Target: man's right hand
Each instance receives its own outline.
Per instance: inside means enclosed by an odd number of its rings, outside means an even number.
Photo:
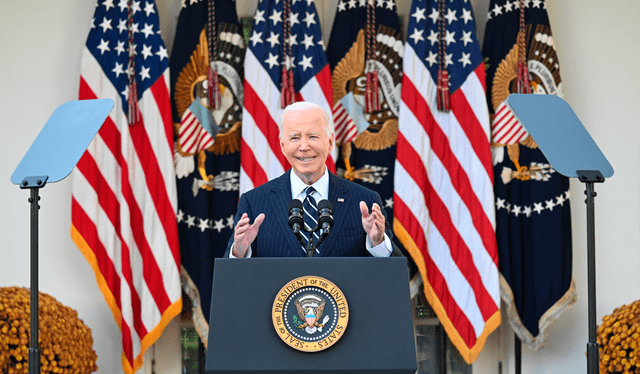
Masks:
[[[253,224],[251,224],[248,216],[245,212],[234,228],[234,235],[233,256],[240,258],[245,257],[247,251],[257,235],[259,228],[265,217],[264,213],[259,214],[255,219]]]

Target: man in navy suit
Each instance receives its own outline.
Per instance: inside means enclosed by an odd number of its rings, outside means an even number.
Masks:
[[[297,102],[284,109],[280,123],[280,147],[292,168],[281,176],[241,195],[235,220],[234,235],[230,239],[225,257],[287,257],[308,256],[288,224],[288,204],[293,199],[305,200],[307,185],[315,189],[313,196],[316,202],[326,199],[332,203],[334,224],[327,238],[316,250],[316,256],[365,256],[388,257],[394,250],[391,242],[392,232],[381,207],[382,203],[378,193],[330,173],[326,166],[326,161],[334,146],[334,130],[329,115],[318,105],[306,102]]]

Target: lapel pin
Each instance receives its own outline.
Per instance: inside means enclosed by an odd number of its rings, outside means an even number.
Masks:
[[[344,199],[342,198],[338,198],[337,201],[340,202],[344,202]]]

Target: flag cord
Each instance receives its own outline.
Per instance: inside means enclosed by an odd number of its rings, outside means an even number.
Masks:
[[[135,64],[135,52],[133,22],[133,0],[128,0],[127,17],[127,25],[128,47],[128,60],[129,64],[128,69],[128,95],[127,99],[128,107],[128,124],[132,125],[141,120],[141,114],[139,110],[138,103],[137,86],[135,76],[136,71]]]
[[[518,36],[518,67],[517,90],[518,93],[523,93],[527,94],[531,93],[531,89],[529,81],[529,75],[526,60],[526,47],[525,43],[526,35],[525,15],[524,6],[524,0],[520,0],[520,12]]]
[[[207,39],[209,56],[208,81],[209,105],[212,110],[220,109],[221,105],[221,96],[219,84],[219,76],[215,64],[216,58],[218,53],[217,46],[218,47],[215,17],[215,0],[209,0],[207,9],[208,13],[207,26]]]
[[[438,55],[438,67],[437,100],[437,107],[439,111],[446,112],[450,112],[450,103],[449,80],[446,61],[446,22],[444,16],[446,8],[445,0],[438,3],[439,13],[438,22],[439,36],[438,40],[439,44]]]
[[[291,40],[291,24],[290,20],[291,4],[291,0],[283,0],[283,57],[281,93],[281,107],[284,108],[295,101],[294,81],[293,70],[293,62]]]
[[[374,0],[367,0],[367,10],[366,14],[367,18],[366,23],[366,42],[365,53],[366,57],[365,66],[366,79],[365,98],[365,107],[364,109],[366,113],[372,113],[380,110],[380,101],[378,96],[379,84],[377,71],[376,71],[374,59],[376,23],[375,14],[375,5]]]

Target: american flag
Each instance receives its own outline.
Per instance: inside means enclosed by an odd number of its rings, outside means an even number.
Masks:
[[[493,171],[490,151],[489,116],[485,96],[485,79],[484,66],[475,33],[475,24],[470,3],[462,0],[441,3],[431,0],[414,0],[411,10],[404,64],[395,173],[394,214],[394,231],[415,261],[424,282],[425,294],[451,340],[468,364],[478,357],[488,335],[500,325],[500,302],[493,191]],[[437,106],[438,54],[444,52],[441,62],[449,73],[450,111],[440,111]]]
[[[278,137],[278,124],[282,110],[281,106],[282,70],[283,66],[292,68],[295,94],[295,101],[306,101],[313,102],[323,107],[328,113],[332,113],[332,94],[330,70],[323,47],[320,23],[313,0],[260,0],[254,18],[254,22],[245,59],[244,108],[243,113],[241,154],[240,194],[279,176],[289,168],[288,162],[281,152]],[[327,165],[331,171],[335,171],[336,147],[334,153],[327,161]],[[286,22],[290,27],[290,34],[283,26]],[[290,37],[283,37],[286,31]],[[289,46],[291,53],[286,53]]]
[[[168,55],[160,35],[157,9],[153,1],[120,1],[117,5],[111,0],[98,2],[82,57],[79,99],[112,98],[116,105],[77,165],[73,179],[71,236],[93,268],[100,288],[122,333],[122,360],[124,373],[132,373],[142,367],[144,353],[161,335],[167,324],[181,312],[180,259],[176,220],[176,190],[173,157],[173,139],[169,87]],[[135,74],[141,120],[130,125],[127,120],[128,108],[128,74]],[[130,8],[132,15],[131,29],[134,33],[135,71],[129,67],[127,12]]]

